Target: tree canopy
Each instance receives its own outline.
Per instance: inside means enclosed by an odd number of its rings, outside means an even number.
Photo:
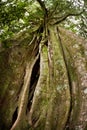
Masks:
[[[21,31],[28,29],[32,29],[36,30],[41,26],[45,24],[52,25],[58,24],[65,20],[66,20],[67,17],[71,16],[75,16],[78,21],[78,19],[80,20],[79,27],[79,33],[80,31],[83,36],[87,35],[86,34],[86,28],[85,30],[86,24],[86,16],[87,4],[86,0],[50,0],[1,0],[0,3],[0,37],[1,39],[5,39],[12,36],[14,34]],[[72,21],[73,25],[75,24]],[[67,23],[68,24],[71,22]]]

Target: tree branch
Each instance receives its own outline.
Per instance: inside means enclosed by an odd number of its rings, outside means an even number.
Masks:
[[[45,14],[46,16],[47,14],[47,9],[43,1],[39,0],[37,0],[37,1],[40,5]]]
[[[81,15],[84,11],[84,10],[79,13],[73,13],[65,14],[65,15],[60,17],[59,19],[58,17],[59,20],[52,25],[54,25],[58,24],[66,19],[67,17],[72,16],[77,16]],[[57,19],[58,18],[56,18],[56,19]]]
[[[71,2],[70,4],[63,8],[64,9],[61,8],[60,10],[56,11],[58,8],[57,9],[58,4],[56,5],[54,9],[51,13],[50,15],[51,17],[56,14],[57,11],[57,16],[60,12],[61,14],[63,9],[64,10],[69,9],[69,8],[72,4]]]

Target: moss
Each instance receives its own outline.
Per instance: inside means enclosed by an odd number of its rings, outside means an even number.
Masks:
[[[4,129],[5,130],[5,127],[6,127],[6,130],[10,129],[12,122],[12,117],[15,110],[17,106],[17,103],[18,97],[20,93],[22,87],[24,71],[26,57],[27,51],[26,52],[26,47],[20,47],[20,50],[18,46],[17,46],[13,48],[7,48],[0,52],[0,69],[1,67],[0,72],[0,130],[3,127]],[[2,126],[6,126],[4,127]]]
[[[77,81],[77,76],[74,65],[73,66],[70,64],[73,64],[69,62],[68,64],[68,68],[70,72],[70,77],[71,75],[72,82],[75,81]]]
[[[19,123],[16,129],[17,130],[45,130],[43,129],[51,130],[55,129],[62,130],[64,129],[69,115],[67,114],[70,114],[69,125],[72,125],[73,129],[74,129],[78,122],[80,122],[80,116],[81,112],[80,111],[82,99],[81,101],[81,82],[81,74],[78,70],[79,65],[77,63],[79,58],[84,58],[84,49],[82,45],[80,46],[81,45],[76,46],[77,42],[74,36],[69,36],[72,34],[62,30],[61,35],[63,44],[63,48],[65,52],[66,59],[68,67],[67,68],[64,59],[64,58],[60,44],[60,41],[54,27],[50,28],[49,28],[50,34],[49,36],[51,51],[49,51],[49,44],[48,46],[40,44],[41,48],[40,49],[40,74],[39,79],[34,92],[33,98],[34,99],[30,101],[31,105],[29,109],[30,110],[27,116],[29,116],[29,120],[31,120],[33,124],[33,126],[29,125],[26,119],[27,118],[25,114],[22,115]],[[11,43],[15,44],[13,45],[4,49],[4,51],[0,51],[0,68],[1,66],[0,73],[0,86],[1,92],[0,90],[1,95],[0,102],[0,128],[5,130],[5,128],[7,128],[6,130],[9,130],[12,124],[12,121],[13,115],[19,103],[18,101],[19,97],[21,98],[20,94],[21,92],[24,80],[24,73],[26,65],[26,61],[27,62],[31,64],[31,59],[33,59],[33,57],[31,58],[33,50],[33,48],[35,48],[36,43],[31,45],[27,47],[28,43],[32,40],[32,36],[28,37],[30,35],[26,34],[23,38],[24,32],[20,35],[15,37],[13,40],[11,39],[8,40],[7,47]],[[72,95],[70,95],[70,88],[68,80],[69,80],[67,73],[67,69],[68,69],[70,75],[72,86]],[[73,112],[69,113],[70,107],[70,103],[72,97],[72,111]],[[34,56],[38,53],[35,52],[33,56]],[[51,63],[49,58],[51,58],[52,62]],[[26,114],[27,114],[26,110],[24,110]],[[51,56],[53,57],[49,57],[49,54]],[[73,57],[76,56],[75,58]],[[31,90],[32,92],[32,87]]]

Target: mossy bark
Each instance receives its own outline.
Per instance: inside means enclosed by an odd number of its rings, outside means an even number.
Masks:
[[[86,104],[87,100],[86,92],[87,86],[86,82],[87,78],[86,72],[87,74],[86,51],[87,47],[86,43],[84,39],[78,39],[78,37],[71,33],[67,31],[57,27],[48,27],[47,37],[43,36],[35,36],[32,41],[28,38],[28,34],[25,36],[28,41],[24,40],[22,34],[22,41],[21,39],[21,34],[19,40],[18,36],[16,39],[17,43],[7,48],[1,47],[0,50],[0,108],[0,129],[7,130],[64,130],[75,130],[80,129],[84,130],[86,126],[87,114]],[[10,40],[10,42],[14,42],[12,41]],[[29,45],[29,41],[31,41]]]

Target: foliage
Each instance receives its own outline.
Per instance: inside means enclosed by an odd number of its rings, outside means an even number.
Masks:
[[[30,1],[26,0],[10,0],[8,1],[4,1],[6,2],[2,1],[0,3],[0,8],[1,6],[0,10],[1,14],[0,12],[0,28],[1,32],[0,30],[1,39],[4,39],[9,37],[13,34],[22,30],[25,30],[27,28],[33,28],[31,27],[35,25],[39,22],[38,21],[40,22],[39,17],[41,20],[42,15],[43,16],[42,12],[36,2],[33,3],[33,2],[29,0]]]
[[[42,24],[43,24],[46,19],[45,10],[43,9],[46,9],[47,17],[48,17],[46,22],[52,25],[61,23],[64,20],[69,16],[75,15],[75,16],[79,14],[83,11],[83,7],[86,11],[87,7],[87,6],[84,6],[84,3],[87,4],[87,2],[84,0],[85,1],[77,0],[78,1],[74,0],[43,0],[45,1],[39,0],[1,0],[0,3],[0,36],[1,40],[6,39],[9,37],[10,37],[16,33],[27,29],[31,29],[31,31],[36,29]],[[86,24],[86,12],[83,12],[85,13],[76,19],[82,19],[81,23],[80,21],[80,26],[82,35],[83,35],[85,28]]]
[[[66,21],[64,21],[61,25],[66,28],[71,30],[76,33],[86,38],[87,38],[87,1],[84,1],[84,10],[82,14],[78,16],[71,16],[66,19]]]

